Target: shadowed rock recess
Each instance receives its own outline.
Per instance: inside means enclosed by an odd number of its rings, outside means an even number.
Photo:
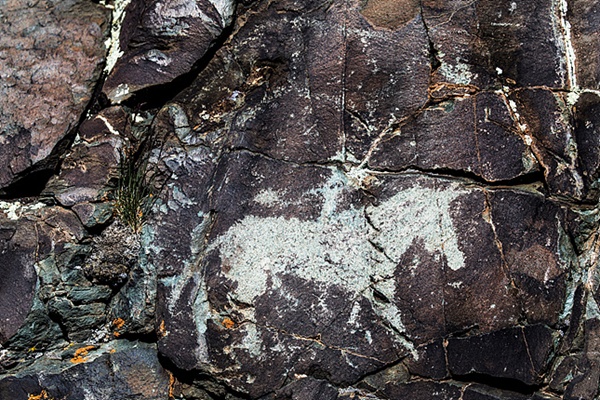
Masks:
[[[179,0],[0,0],[0,179],[0,400],[249,400],[331,400],[336,399],[443,400],[600,399],[600,0]]]

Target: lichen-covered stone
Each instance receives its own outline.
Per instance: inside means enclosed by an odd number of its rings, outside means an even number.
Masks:
[[[0,294],[0,318],[3,322],[0,326],[0,343],[4,343],[8,340],[26,323],[26,319],[34,302],[40,264],[65,252],[69,252],[69,248],[86,236],[76,216],[69,211],[56,207],[48,207],[42,203],[23,204],[19,202],[0,202],[0,208],[1,256],[2,276]]]

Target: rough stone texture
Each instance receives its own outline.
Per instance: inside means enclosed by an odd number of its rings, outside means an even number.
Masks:
[[[375,399],[538,400],[598,398],[600,378],[600,214],[597,207],[600,160],[596,1],[384,0],[314,2],[310,0],[227,2],[132,1],[115,2],[106,80],[99,82],[103,89],[75,130],[78,134],[53,177],[27,202],[16,188],[0,207],[0,271],[9,278],[0,285],[0,318],[9,322],[0,327],[0,398],[131,399]],[[119,212],[119,165],[146,166],[154,196],[152,213],[140,213],[142,228],[132,230]]]
[[[108,13],[102,6],[83,0],[70,0],[64,1],[46,0],[26,2],[15,0],[3,0],[0,4],[0,58],[2,65],[0,69],[0,163],[4,166],[0,171],[0,190],[5,188],[29,171],[54,167],[65,146],[66,136],[76,127],[81,114],[90,100],[105,54],[103,42],[108,29]]]
[[[482,89],[498,87],[498,85],[507,85],[520,87],[541,86],[552,88],[563,88],[568,84],[569,74],[565,51],[565,24],[560,12],[561,2],[539,1],[526,2],[505,0],[497,1],[488,0],[468,2],[426,0],[422,2],[424,18],[441,66],[433,74],[433,82],[445,82],[456,85],[472,85]]]

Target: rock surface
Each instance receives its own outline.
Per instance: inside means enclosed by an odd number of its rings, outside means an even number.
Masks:
[[[89,60],[107,57],[106,76],[89,75],[90,60],[66,79],[71,82],[88,75],[86,104],[64,120],[76,128],[72,141],[67,128],[50,148],[48,161],[30,163],[5,181],[6,196],[0,208],[0,397],[20,399],[365,399],[511,400],[516,399],[594,399],[599,396],[600,370],[599,180],[600,170],[597,1],[514,1],[386,0],[313,2],[296,0],[235,2],[227,1],[130,0],[106,5],[113,10],[109,49],[90,41]],[[58,91],[42,98],[54,107],[72,98]],[[82,7],[104,16],[101,5],[66,3],[63,7]],[[39,179],[35,169],[59,167],[49,179]],[[20,31],[4,28],[11,40],[22,40]],[[62,41],[53,54],[67,54],[70,45]],[[99,41],[107,22],[86,19],[97,24]],[[36,184],[31,188],[12,184],[17,178]],[[4,147],[8,157],[22,157],[14,148]],[[14,115],[0,114],[1,124],[10,124]]]

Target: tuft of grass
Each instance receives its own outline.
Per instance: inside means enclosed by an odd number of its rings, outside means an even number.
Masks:
[[[119,177],[115,193],[115,214],[123,223],[131,228],[135,233],[139,233],[151,212],[156,197],[155,188],[155,174],[148,171],[148,157],[136,157],[131,150],[126,150],[121,153],[121,159],[119,165]]]
[[[132,229],[134,233],[139,233],[150,215],[154,204],[159,194],[167,182],[168,178],[159,166],[159,160],[161,159],[166,141],[164,134],[160,134],[155,130],[151,126],[154,117],[149,114],[142,115],[142,122],[131,126],[131,134],[125,138],[125,144],[121,151],[118,169],[118,179],[114,193],[115,203],[114,213],[121,222]],[[151,154],[156,154],[155,162],[150,162]],[[136,121],[137,112],[132,120]]]

